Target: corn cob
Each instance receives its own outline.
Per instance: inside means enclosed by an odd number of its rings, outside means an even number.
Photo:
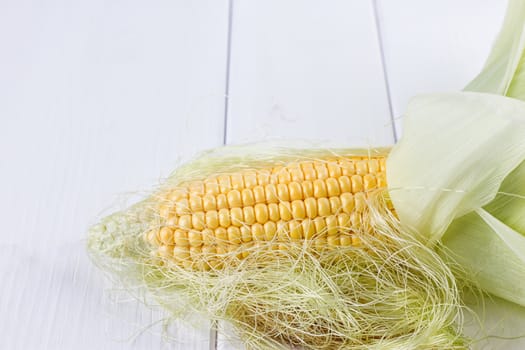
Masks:
[[[269,168],[213,176],[197,181],[187,182],[158,195],[155,225],[145,233],[144,237],[154,255],[161,256],[188,268],[208,269],[221,264],[212,257],[232,253],[241,259],[249,254],[250,249],[254,244],[272,242],[273,249],[284,249],[290,241],[312,240],[316,248],[320,249],[359,244],[359,232],[367,223],[363,213],[368,196],[378,190],[386,187],[385,157],[352,157],[310,161],[302,161]]]

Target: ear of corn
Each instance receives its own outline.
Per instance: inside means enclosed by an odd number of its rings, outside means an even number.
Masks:
[[[157,219],[155,225],[143,236],[151,248],[153,255],[159,255],[186,267],[208,268],[217,264],[212,262],[214,256],[231,253],[242,259],[254,245],[271,243],[273,250],[286,249],[286,244],[293,241],[313,240],[313,246],[319,250],[359,244],[359,232],[369,223],[364,213],[368,196],[386,186],[385,157],[354,157],[323,160],[294,162],[281,166],[210,176],[204,179],[185,183],[158,194]]]
[[[95,262],[123,282],[126,289],[142,291],[144,287],[152,298],[176,316],[195,310],[211,319],[225,320],[231,323],[249,349],[271,349],[293,346],[319,349],[354,348],[417,348],[452,349],[463,340],[451,325],[461,315],[452,275],[437,254],[403,231],[387,197],[378,194],[386,193],[385,157],[389,150],[319,149],[306,150],[284,149],[237,149],[229,147],[209,152],[178,169],[155,193],[132,207],[108,217],[90,231],[89,250]]]

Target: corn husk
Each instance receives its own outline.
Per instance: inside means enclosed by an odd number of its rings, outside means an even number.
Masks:
[[[516,305],[525,306],[525,173],[524,152],[525,104],[518,100],[525,100],[525,1],[510,0],[504,24],[483,70],[465,89],[470,92],[421,96],[412,99],[405,116],[405,130],[403,140],[395,146],[389,160],[389,182],[394,187],[390,193],[402,220],[427,236],[430,244],[440,239],[448,254],[467,271],[470,282],[496,297],[491,303],[492,316],[485,314],[483,304],[475,306],[482,324],[481,334],[488,336],[524,337],[523,324],[525,309]],[[486,327],[503,313],[505,317],[498,319],[499,331],[490,334]]]

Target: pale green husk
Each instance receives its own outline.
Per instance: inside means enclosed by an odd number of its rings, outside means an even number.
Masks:
[[[288,250],[277,252],[271,249],[272,241],[265,246],[254,247],[246,259],[239,261],[234,254],[225,254],[223,267],[206,272],[185,269],[150,255],[151,250],[142,239],[142,234],[156,221],[154,205],[156,194],[129,209],[112,215],[90,230],[88,249],[94,261],[130,290],[144,290],[176,317],[181,317],[190,312],[197,312],[212,320],[222,320],[230,322],[248,349],[286,349],[293,345],[309,349],[465,349],[469,342],[461,335],[462,309],[458,288],[453,273],[435,251],[419,241],[417,234],[404,230],[385,204],[387,199],[380,193],[372,197],[368,212],[372,223],[361,231],[362,246],[341,248],[319,252],[312,248],[312,241],[288,242]],[[383,155],[388,150],[298,149],[275,147],[225,147],[208,153],[176,171],[158,190],[163,191],[188,179],[197,179],[211,174],[226,173],[306,159],[320,159],[335,155]]]
[[[402,221],[428,237],[433,242],[441,239],[464,267],[469,269],[472,279],[484,290],[512,302],[525,306],[525,206],[525,105],[517,99],[525,100],[525,1],[510,0],[502,28],[483,70],[466,88],[469,92],[421,96],[413,99],[405,113],[404,138],[394,148],[388,161],[388,180],[392,187],[391,196]]]
[[[525,2],[521,0],[509,0],[504,22],[501,31],[495,42],[483,69],[478,76],[464,88],[468,91],[484,92],[507,96],[519,99],[525,99],[525,83],[524,79],[525,71],[524,63],[525,59]]]
[[[429,242],[440,240],[456,255],[459,262],[473,270],[472,279],[485,290],[505,299],[525,305],[525,289],[522,282],[525,278],[524,242],[525,237],[492,216],[500,215],[502,219],[513,223],[523,216],[523,198],[515,188],[518,182],[523,183],[522,171],[518,170],[511,176],[508,175],[525,160],[525,103],[517,100],[490,94],[464,92],[458,93],[438,94],[416,97],[409,105],[405,118],[405,137],[393,148],[387,164],[390,194],[401,221],[429,238]],[[498,191],[505,192],[497,197]]]

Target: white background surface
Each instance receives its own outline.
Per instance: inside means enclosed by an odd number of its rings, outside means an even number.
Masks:
[[[209,349],[210,341],[209,325],[204,320],[198,329],[181,323],[170,327],[175,342],[162,339],[162,312],[147,308],[117,292],[108,291],[100,272],[91,265],[84,251],[86,229],[104,215],[122,206],[129,196],[149,189],[181,162],[198,151],[227,143],[249,142],[271,138],[301,138],[336,141],[352,146],[387,145],[394,144],[394,119],[398,134],[402,133],[399,119],[410,97],[422,92],[459,90],[480,70],[503,18],[505,2],[500,0],[392,0],[257,0],[111,0],[0,0],[0,211],[3,225],[0,235],[0,349]],[[230,350],[234,346],[220,333],[217,348]]]

